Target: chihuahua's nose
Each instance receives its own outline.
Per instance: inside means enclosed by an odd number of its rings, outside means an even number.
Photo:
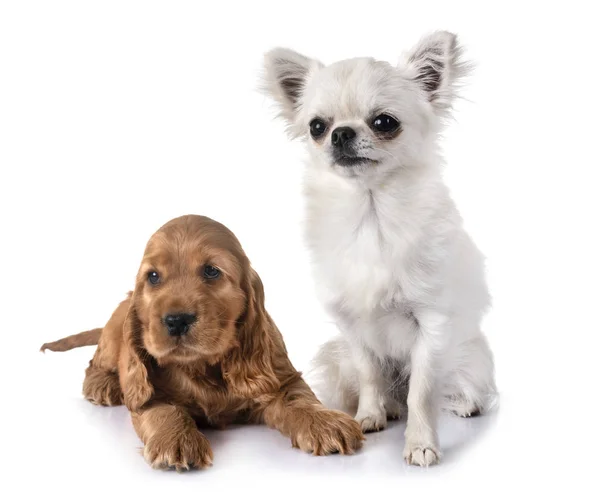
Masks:
[[[167,314],[164,318],[163,321],[168,331],[169,335],[174,336],[180,336],[184,335],[188,332],[190,327],[196,320],[195,314],[187,313],[175,313],[171,314]]]
[[[338,127],[332,131],[331,138],[332,145],[335,147],[342,148],[346,142],[350,141],[356,136],[356,132],[350,127]]]

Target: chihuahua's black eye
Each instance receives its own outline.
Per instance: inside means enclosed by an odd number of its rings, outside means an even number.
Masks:
[[[202,274],[204,278],[209,279],[215,279],[219,277],[221,273],[219,269],[211,265],[205,265],[202,271]]]
[[[384,133],[390,133],[396,131],[400,126],[400,122],[393,117],[387,114],[380,114],[374,118],[371,125],[376,131]]]
[[[158,273],[154,271],[150,272],[149,272],[147,276],[149,283],[153,285],[157,285],[160,281],[160,277]]]
[[[322,120],[318,118],[314,118],[310,123],[310,132],[313,138],[318,138],[323,135],[326,129],[326,123]]]

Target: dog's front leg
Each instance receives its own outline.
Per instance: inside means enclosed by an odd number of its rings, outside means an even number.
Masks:
[[[194,468],[203,468],[212,464],[213,454],[208,440],[198,429],[194,420],[185,408],[167,403],[155,403],[142,410],[131,412],[134,427],[138,435],[144,444],[143,454],[145,458],[152,467],[166,469],[174,468],[179,471]]]
[[[336,452],[343,454],[350,454],[361,447],[364,437],[357,423],[348,415],[340,411],[326,409],[319,401],[309,387],[299,375],[285,383],[278,393],[260,398],[255,417],[258,421],[277,429],[285,435],[291,438],[293,446],[316,455],[325,455]]]
[[[448,317],[433,311],[423,311],[415,315],[419,324],[419,336],[411,352],[411,371],[407,401],[408,409],[408,415],[405,439],[404,457],[408,464],[427,466],[437,463],[441,457],[436,427],[438,408],[438,375],[440,371],[440,358],[444,350],[447,331]]]
[[[361,426],[362,432],[369,432],[381,430],[386,427],[387,423],[385,404],[385,385],[381,368],[377,363],[373,355],[359,342],[350,342],[353,362],[358,374],[359,394],[358,408],[355,419]]]

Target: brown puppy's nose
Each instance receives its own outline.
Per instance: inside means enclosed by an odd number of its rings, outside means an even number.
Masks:
[[[196,315],[189,313],[174,313],[168,314],[163,318],[163,323],[167,328],[169,335],[174,336],[180,336],[184,335],[188,332],[190,327],[196,320]]]

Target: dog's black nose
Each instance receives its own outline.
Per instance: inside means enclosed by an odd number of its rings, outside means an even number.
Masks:
[[[163,321],[168,331],[169,335],[174,336],[180,336],[184,335],[188,332],[190,327],[196,320],[196,315],[189,313],[175,313],[171,314],[167,314],[164,318]]]
[[[347,142],[351,140],[356,136],[356,132],[350,127],[338,127],[332,131],[331,140],[333,146],[340,148]]]

